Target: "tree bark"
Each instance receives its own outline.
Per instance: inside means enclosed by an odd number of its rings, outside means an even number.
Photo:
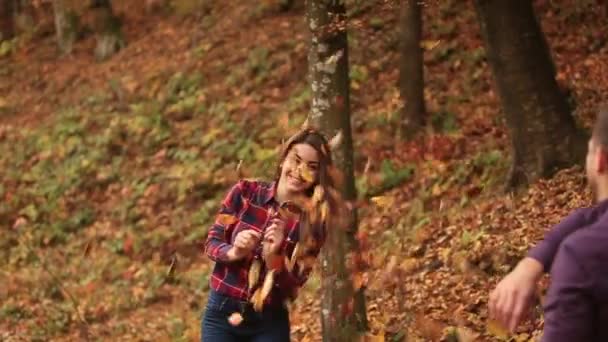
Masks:
[[[309,75],[312,91],[312,103],[308,121],[331,137],[341,130],[343,137],[342,142],[333,154],[337,167],[345,174],[342,192],[345,200],[356,200],[353,160],[353,145],[350,118],[348,55],[346,24],[346,13],[344,1],[336,0],[307,0],[307,20],[311,33],[311,44],[308,58],[309,66]],[[352,275],[345,262],[349,254],[356,253],[358,246],[355,236],[357,225],[357,213],[354,209],[349,217],[350,227],[346,229],[328,229],[330,235],[321,255],[321,265],[323,281],[322,288],[323,295],[321,317],[324,341],[355,341],[358,333],[367,329],[367,322],[363,289],[355,289],[352,280]]]
[[[13,4],[14,6],[13,0],[2,0],[2,3],[0,5],[0,41],[9,39],[13,38],[14,34],[14,9]]]
[[[401,42],[400,46],[401,50],[400,73],[400,92],[403,104],[400,127],[400,137],[407,139],[411,138],[423,128],[425,122],[424,117],[425,113],[424,90],[423,61],[423,51],[421,46],[422,22],[421,6],[418,0],[401,0]]]
[[[95,50],[95,55],[98,61],[102,61],[107,59],[123,48],[125,44],[122,33],[120,19],[116,16],[114,14],[110,0],[92,0],[91,7],[97,12],[95,16],[95,27],[97,42]]]
[[[57,43],[60,51],[64,54],[70,54],[73,48],[73,45],[76,40],[78,32],[78,19],[75,13],[68,8],[64,0],[53,0],[53,8],[55,20],[55,26]]]
[[[492,69],[508,127],[511,135],[513,159],[507,187],[513,188],[528,184],[540,178],[551,176],[555,171],[583,161],[586,149],[586,136],[577,126],[568,106],[565,96],[560,92],[555,77],[555,67],[552,61],[548,45],[538,23],[530,0],[475,0],[475,6],[487,52],[488,60]]]

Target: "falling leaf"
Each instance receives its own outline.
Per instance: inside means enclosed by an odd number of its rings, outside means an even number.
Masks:
[[[323,199],[325,191],[321,185],[317,185],[314,190],[313,194],[312,199],[313,204],[318,203],[320,203]]]
[[[429,50],[431,50],[438,46],[441,42],[441,40],[432,41],[430,40],[424,40],[420,42],[420,46],[424,49],[428,51]]]
[[[365,284],[365,280],[364,275],[360,272],[355,272],[357,273],[353,273],[351,277],[353,285],[353,289],[356,291],[360,290]]]
[[[250,289],[253,289],[257,283],[259,279],[261,267],[261,263],[258,259],[254,259],[250,267],[248,275],[248,284]]]
[[[329,214],[329,205],[327,201],[324,201],[321,205],[320,211],[321,213],[321,220],[322,222],[326,222],[326,220]]]
[[[343,138],[342,131],[340,131],[332,138],[331,139],[328,144],[331,150],[334,151],[337,149],[342,142]]]
[[[243,320],[243,319],[242,315],[238,312],[233,312],[228,318],[228,322],[233,326],[237,326],[241,324]]]
[[[489,319],[491,320],[488,320],[486,328],[487,332],[496,337],[501,339],[505,339],[508,338],[509,334],[507,329],[502,326],[499,322],[493,319]]]
[[[173,276],[177,263],[177,257],[174,253],[171,258],[171,263],[167,272],[166,275],[168,278]]]
[[[226,214],[219,214],[216,219],[216,222],[223,225],[227,226],[235,223],[239,221],[238,220],[234,215]]]
[[[300,243],[296,243],[296,244],[292,253],[291,260],[290,258],[288,269],[291,272],[295,266],[298,256],[299,258],[300,247]]]
[[[264,282],[261,288],[260,297],[259,301],[260,300],[263,304],[263,302],[271,292],[274,283],[274,279],[275,271],[271,270],[266,274]],[[261,310],[256,310],[259,311]]]
[[[250,301],[253,305],[254,310],[259,312],[262,310],[263,304],[263,300],[261,296],[261,288],[258,288],[254,293]]]

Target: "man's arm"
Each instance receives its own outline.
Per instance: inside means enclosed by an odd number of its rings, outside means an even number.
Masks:
[[[528,257],[536,260],[542,264],[544,272],[549,272],[553,263],[555,257],[560,245],[567,237],[578,229],[593,223],[593,215],[585,215],[588,209],[579,209],[574,212],[561,221],[545,234],[544,239],[528,252]]]
[[[544,273],[550,269],[558,249],[563,240],[577,230],[592,223],[595,218],[590,209],[579,209],[574,212],[557,224],[545,235],[545,239],[530,251],[527,256],[519,262],[515,269],[502,279],[491,293],[489,299],[489,315],[503,324],[509,330],[513,331],[523,318],[530,305],[535,294],[537,282]]]
[[[575,251],[573,245],[566,243],[558,251],[551,273],[551,282],[545,307],[545,321],[542,342],[579,341],[593,341],[593,282],[592,275],[583,266]]]

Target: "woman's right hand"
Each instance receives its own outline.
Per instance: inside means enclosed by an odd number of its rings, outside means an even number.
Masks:
[[[232,248],[228,251],[228,255],[231,260],[234,261],[242,259],[252,253],[256,247],[261,237],[261,233],[251,229],[247,229],[249,230],[244,230],[238,233],[233,244]]]

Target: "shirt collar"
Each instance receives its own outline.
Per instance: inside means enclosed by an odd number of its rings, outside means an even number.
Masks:
[[[274,200],[276,201],[276,191],[277,185],[278,185],[276,181],[272,181],[274,182],[271,182],[268,189],[265,193],[263,198],[264,204],[267,204]]]

